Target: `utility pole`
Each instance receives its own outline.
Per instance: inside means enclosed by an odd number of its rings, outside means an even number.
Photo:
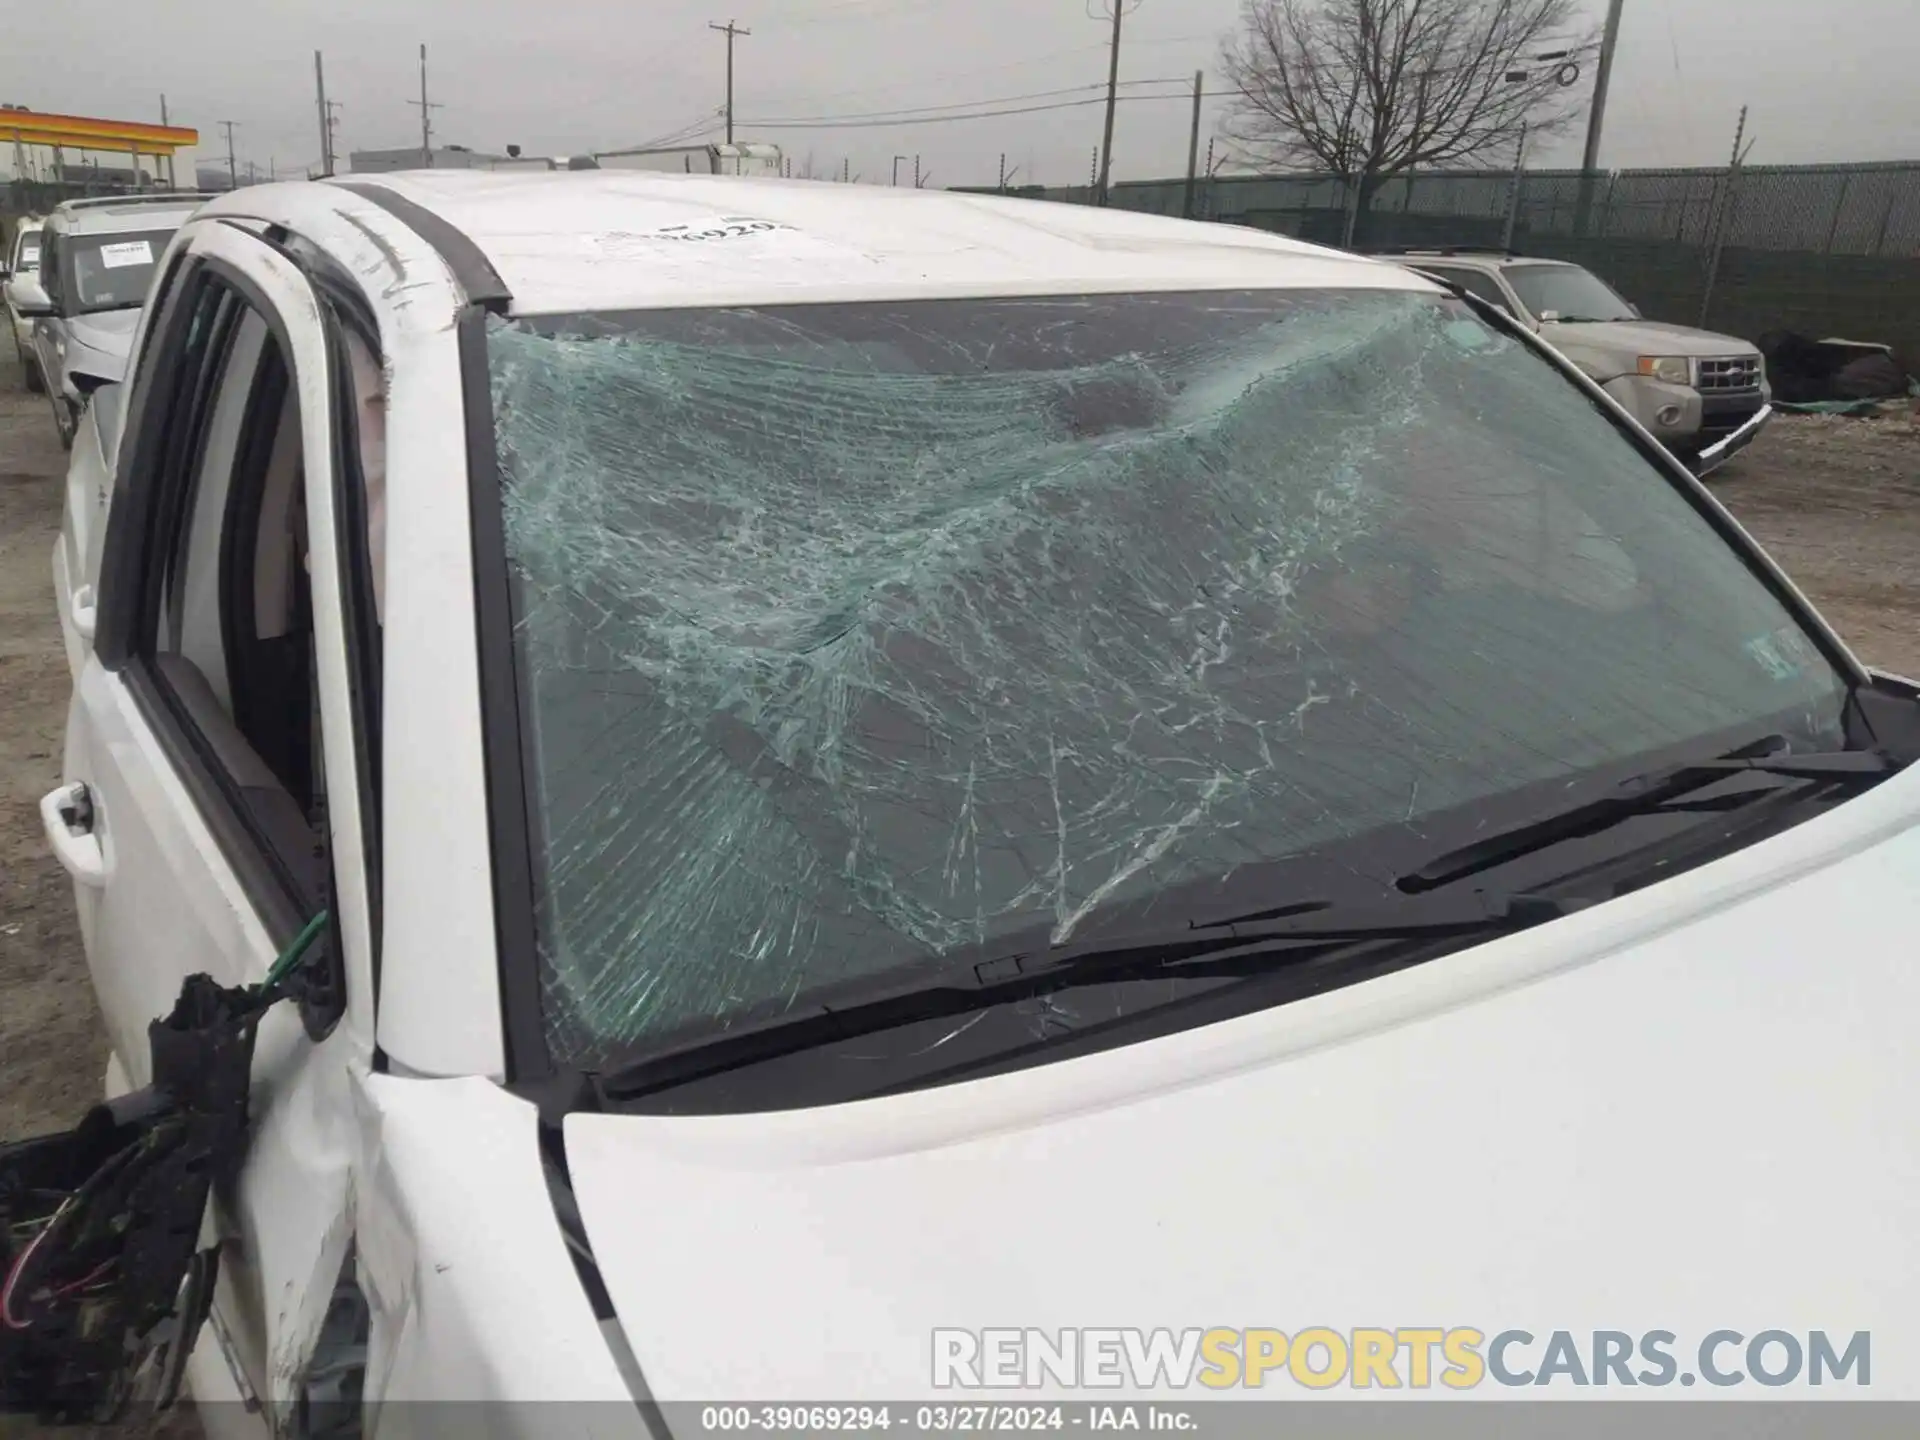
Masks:
[[[1524,166],[1528,133],[1528,123],[1523,119],[1516,154],[1515,167],[1511,185],[1509,208],[1504,235],[1503,247],[1508,253],[1512,253],[1522,201],[1525,172]]]
[[[901,155],[896,155],[893,159],[891,184],[896,188],[898,185],[899,168],[902,161],[909,157]]]
[[[920,189],[922,186],[921,157],[917,154],[914,157],[914,188]]]
[[[169,126],[168,109],[166,97],[163,92],[160,97],[160,104],[161,124],[164,128]]]
[[[230,190],[237,189],[237,171],[234,147],[234,133],[236,122],[229,120],[217,122],[225,129],[227,143]]]
[[[432,168],[432,162],[430,111],[435,108],[444,108],[439,102],[430,102],[428,98],[427,77],[427,48],[423,43],[419,48],[420,80],[420,100],[408,102],[421,108],[422,142],[422,158],[423,168]]]
[[[1598,65],[1583,162],[1583,170],[1590,173],[1598,166],[1609,88],[1625,0],[1610,0]]]
[[[1704,329],[1707,325],[1726,235],[1737,201],[1736,194],[1739,177],[1746,153],[1742,146],[1749,107],[1743,104],[1738,120],[1729,166],[1725,199],[1719,213],[1713,217],[1713,228],[1709,240],[1711,246],[1698,327]]]
[[[316,94],[322,146],[321,162],[323,176],[332,176],[334,172],[331,126],[331,111],[325,93],[322,53],[317,49],[314,54],[316,81]]]
[[[1611,78],[1625,0],[1610,0],[1598,62],[1584,153],[1576,219],[1576,233],[1584,236],[1589,226],[1595,174],[1598,167]]]
[[[724,26],[710,21],[708,28],[726,35],[726,143],[730,146],[734,144],[735,135],[734,72],[734,49],[736,37],[750,37],[752,32],[738,27],[731,18]]]
[[[1103,206],[1107,204],[1111,174],[1111,157],[1116,115],[1119,60],[1123,18],[1127,8],[1126,0],[1109,0],[1113,7],[1113,25],[1110,54],[1110,65],[1100,169],[1096,185],[1096,203]]]
[[[1194,219],[1199,143],[1202,116],[1204,71],[1196,71],[1194,79],[1194,91],[1188,167],[1183,207],[1183,218]]]

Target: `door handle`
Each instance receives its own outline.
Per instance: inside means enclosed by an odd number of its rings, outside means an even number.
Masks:
[[[104,888],[107,877],[104,850],[94,828],[95,818],[90,792],[83,783],[75,783],[56,789],[42,798],[40,808],[44,828],[55,857],[77,883],[93,888]]]
[[[89,642],[94,639],[97,613],[93,585],[84,584],[71,591],[70,601],[74,627],[80,638]]]

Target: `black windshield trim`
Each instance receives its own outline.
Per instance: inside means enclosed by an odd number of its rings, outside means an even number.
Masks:
[[[492,870],[493,909],[507,1083],[539,1084],[554,1075],[553,1060],[546,1036],[536,915],[535,770],[529,762],[524,683],[513,632],[517,609],[506,545],[504,491],[498,455],[486,333],[488,310],[474,302],[463,309],[458,324],[474,580],[474,610]]]

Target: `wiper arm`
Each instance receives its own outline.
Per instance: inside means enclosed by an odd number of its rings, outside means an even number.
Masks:
[[[1535,896],[1490,896],[1476,892],[1419,898],[1392,895],[1367,905],[1304,904],[1179,929],[957,961],[912,978],[855,983],[815,1002],[714,1034],[700,1036],[597,1079],[600,1092],[610,1100],[627,1100],[749,1065],[928,1020],[973,1014],[1002,1004],[1081,986],[1140,979],[1253,976],[1345,949],[1384,943],[1470,939],[1523,929],[1583,907],[1586,902]]]
[[[1715,802],[1685,808],[1674,804],[1689,794],[1742,774],[1768,775],[1793,780],[1834,783],[1873,782],[1897,771],[1898,764],[1876,749],[1790,754],[1785,737],[1771,736],[1723,756],[1667,767],[1623,782],[1615,791],[1557,814],[1504,831],[1443,854],[1395,881],[1400,891],[1415,894],[1433,890],[1560,843],[1600,833],[1632,818],[1670,808],[1729,809],[1757,799],[1755,792],[1746,792]]]

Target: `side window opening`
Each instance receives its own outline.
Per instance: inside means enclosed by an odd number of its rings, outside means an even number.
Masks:
[[[195,663],[224,702],[231,703],[221,626],[221,597],[217,586],[218,566],[207,561],[219,553],[240,439],[247,416],[245,387],[223,384],[209,405],[201,452],[189,478],[181,514],[180,560],[168,576],[161,634],[183,656]],[[268,336],[265,321],[250,311],[243,314],[230,297],[225,306],[232,337],[224,362],[224,370],[240,377],[257,370]]]
[[[233,292],[215,283],[190,315],[188,350],[203,357],[189,404],[176,412],[167,465],[174,484],[156,527],[163,567],[152,660],[179,717],[189,725],[208,764],[302,915],[319,909],[328,888],[324,790],[320,769],[311,599],[305,556],[303,424],[288,357],[272,326]]]
[[[135,448],[127,483],[151,489],[110,534],[107,568],[126,571],[131,602],[103,628],[102,658],[124,670],[204,819],[275,940],[287,942],[320,911],[332,911],[335,892],[307,531],[305,453],[315,416],[303,412],[287,334],[224,264],[177,256],[135,380],[128,429]],[[379,608],[369,560],[369,513],[383,513],[383,383],[377,332],[322,294],[321,317],[334,410],[327,420],[334,473],[328,477],[341,532],[353,766],[377,967],[379,816]],[[303,969],[302,1019],[317,1040],[344,1014],[344,961],[325,931]],[[375,476],[370,498],[362,470]]]

